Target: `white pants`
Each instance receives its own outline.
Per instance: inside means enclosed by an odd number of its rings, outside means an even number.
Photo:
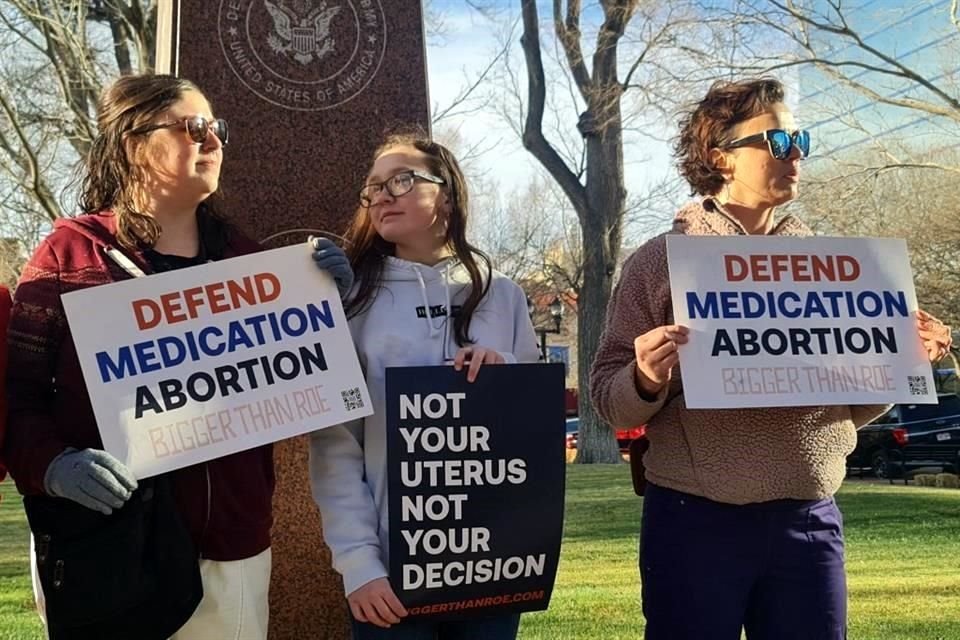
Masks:
[[[36,550],[34,537],[31,532],[30,539],[30,560],[31,578],[36,607],[42,622],[46,626],[45,605],[45,599],[39,577],[36,561]]]
[[[269,548],[255,556],[241,560],[222,562],[202,559],[200,565],[204,595],[196,611],[186,623],[170,640],[266,640],[269,614],[268,597],[271,567],[271,551]]]

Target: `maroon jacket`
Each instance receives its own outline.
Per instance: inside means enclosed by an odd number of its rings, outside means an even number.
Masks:
[[[0,285],[0,389],[4,389],[7,369],[7,345],[6,338],[12,302],[9,290],[4,286]],[[6,426],[6,396],[0,392],[0,447],[2,447]],[[0,460],[0,480],[5,479],[6,471],[1,457]]]
[[[44,493],[43,478],[50,461],[66,448],[103,448],[76,351],[59,297],[66,292],[132,278],[103,253],[105,245],[120,249],[115,237],[116,219],[109,213],[83,215],[57,221],[53,232],[42,242],[23,271],[15,295],[8,336],[9,352],[8,384],[9,418],[2,456],[22,495]],[[222,561],[237,560],[255,555],[270,546],[271,506],[274,481],[272,446],[268,445],[171,472],[178,504],[202,557]],[[259,251],[262,247],[232,228],[222,257],[227,258]],[[147,275],[152,271],[141,253],[123,250]]]

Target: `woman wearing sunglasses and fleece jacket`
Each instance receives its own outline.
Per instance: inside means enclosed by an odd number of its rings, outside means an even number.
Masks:
[[[646,479],[641,530],[640,569],[647,640],[739,640],[744,627],[749,640],[843,640],[846,636],[846,594],[842,518],[832,497],[845,476],[845,459],[856,443],[855,429],[882,413],[885,406],[834,406],[692,411],[685,406],[677,349],[687,341],[687,328],[674,323],[664,234],[642,245],[626,263],[608,308],[606,325],[591,371],[591,396],[600,415],[611,424],[648,424],[649,449],[642,459]],[[776,209],[797,196],[800,160],[809,154],[810,133],[798,131],[778,80],[760,79],[717,83],[682,119],[676,150],[681,174],[703,199],[685,206],[677,214],[672,232],[693,235],[758,235],[809,236],[813,233],[792,215],[775,220]],[[932,361],[944,356],[950,344],[950,328],[920,311],[919,334]]]

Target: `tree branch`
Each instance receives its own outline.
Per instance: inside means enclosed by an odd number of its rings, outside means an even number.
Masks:
[[[446,118],[461,115],[475,111],[483,107],[466,111],[454,111],[459,107],[464,104],[488,77],[500,62],[507,55],[512,37],[506,39],[504,43],[495,56],[486,66],[476,78],[474,82],[469,85],[456,96],[448,106],[438,112],[432,119],[433,123],[437,123]]]
[[[815,65],[830,76],[878,103],[920,111],[934,115],[945,117],[960,122],[960,102],[954,110],[925,101],[907,98],[896,98],[883,95],[863,84],[838,71],[833,65],[825,63],[819,63]]]
[[[624,92],[631,86],[632,77],[638,69],[647,59],[648,54],[659,46],[667,34],[676,26],[668,15],[661,27],[653,37],[645,39],[644,47],[629,69],[622,84]]]
[[[6,116],[9,123],[19,143],[19,150],[14,149],[5,136],[2,140],[2,146],[17,162],[27,175],[22,185],[32,193],[45,212],[49,220],[53,221],[61,217],[60,211],[55,199],[41,172],[37,155],[31,146],[27,135],[20,123],[15,108],[9,101],[5,93],[0,90],[0,108]]]
[[[592,86],[592,82],[583,57],[580,40],[582,36],[580,29],[580,0],[568,0],[566,20],[563,19],[562,0],[554,0],[553,9],[555,34],[564,51],[571,73],[584,101],[589,103]]]
[[[785,12],[802,24],[812,26],[822,31],[850,39],[861,50],[875,57],[899,72],[900,76],[917,84],[927,89],[956,111],[960,111],[960,101],[937,86],[927,78],[893,57],[881,51],[865,42],[858,32],[851,28],[846,21],[839,3],[831,3],[841,23],[839,27],[831,23],[814,20],[810,15],[794,7],[792,0],[785,4],[776,0],[768,0],[768,2]],[[802,44],[816,58],[816,54],[808,41]],[[913,105],[920,101],[911,101]]]
[[[527,116],[523,125],[522,140],[524,145],[537,159],[558,183],[579,213],[587,210],[587,201],[584,187],[545,137],[542,130],[546,93],[544,73],[539,36],[539,24],[536,0],[522,0],[521,4],[523,23],[523,32],[521,43],[527,65],[528,87],[528,99]]]

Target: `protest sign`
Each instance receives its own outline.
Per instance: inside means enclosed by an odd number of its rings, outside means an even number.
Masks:
[[[450,366],[388,368],[386,381],[391,583],[412,616],[441,620],[545,609],[549,603],[558,563],[563,521],[565,465],[564,452],[564,370],[560,364],[485,365],[474,384]]]
[[[105,449],[122,461],[141,479],[371,414],[371,405],[336,287],[329,275],[316,268],[305,246],[294,246],[64,294],[62,299]]]
[[[679,349],[685,401],[688,408],[712,408],[897,403],[935,403],[937,399],[932,372],[917,332],[917,304],[905,241],[899,239],[762,237],[667,236],[667,245],[674,320],[690,328],[690,342]]]

